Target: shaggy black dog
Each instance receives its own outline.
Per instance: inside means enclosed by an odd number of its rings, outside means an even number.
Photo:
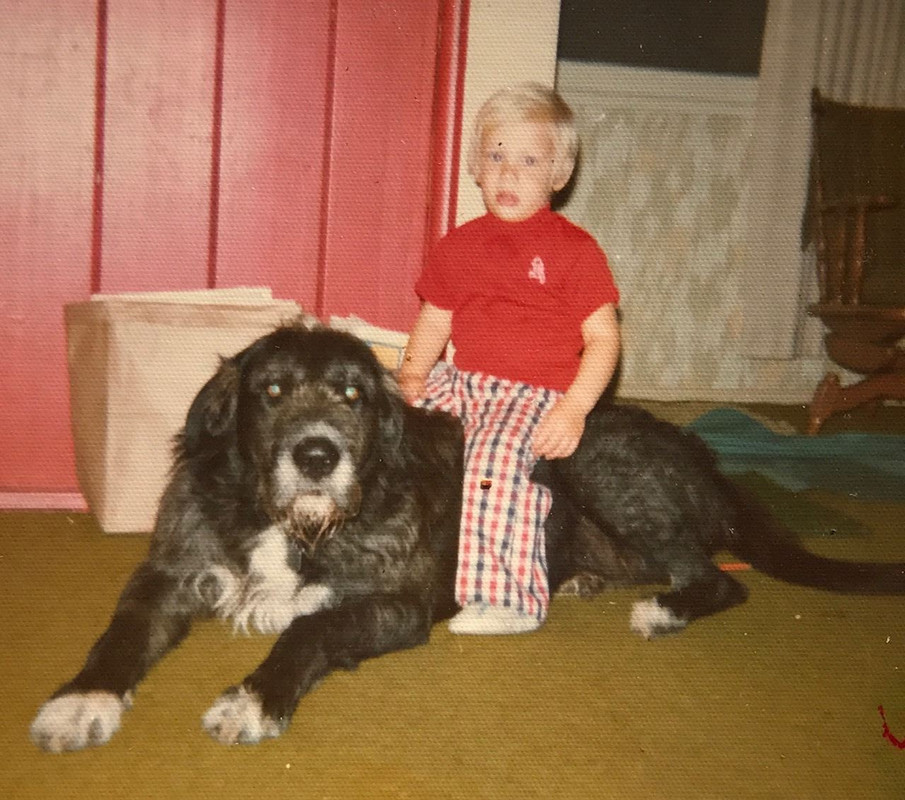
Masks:
[[[194,618],[219,615],[240,628],[280,634],[268,658],[238,685],[225,691],[202,717],[203,728],[222,743],[257,742],[285,731],[300,699],[335,668],[351,668],[364,659],[427,642],[431,625],[452,615],[462,472],[462,433],[453,418],[408,407],[365,343],[327,328],[282,327],[224,363],[194,400],[178,443],[172,479],[162,499],[149,554],[128,582],[109,626],[88,655],[84,668],[39,710],[30,731],[37,745],[55,752],[104,743],[114,734],[134,689],[154,663],[185,637]],[[591,415],[580,447],[571,458],[539,464],[535,478],[553,487],[554,501],[547,528],[551,590],[577,575],[581,588],[642,581],[672,583],[671,589],[634,607],[630,626],[645,637],[677,631],[692,620],[744,601],[745,587],[710,562],[715,551],[726,548],[785,579],[843,591],[898,592],[905,590],[902,565],[852,565],[818,558],[790,544],[785,533],[717,471],[712,455],[698,439],[635,408],[602,404]]]

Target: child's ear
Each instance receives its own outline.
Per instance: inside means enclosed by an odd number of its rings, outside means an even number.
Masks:
[[[468,171],[477,186],[481,187],[482,181],[481,172],[479,164],[477,161],[469,160],[468,167]]]
[[[552,184],[553,193],[560,191],[568,184],[574,170],[574,163],[555,163],[554,168]]]

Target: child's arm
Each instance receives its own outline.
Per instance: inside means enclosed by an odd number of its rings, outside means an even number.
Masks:
[[[540,423],[534,435],[533,448],[536,455],[548,458],[562,458],[571,455],[576,448],[583,432],[586,416],[595,405],[612,378],[618,362],[620,349],[620,332],[615,306],[609,303],[600,307],[586,318],[581,326],[584,347],[578,372],[569,388]]]
[[[441,309],[427,302],[424,302],[409,337],[402,366],[399,370],[397,377],[405,399],[410,403],[424,395],[426,379],[449,341],[452,321],[452,311]]]

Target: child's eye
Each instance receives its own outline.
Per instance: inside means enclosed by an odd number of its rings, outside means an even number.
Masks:
[[[491,162],[496,163],[501,163],[503,159],[502,153],[496,150],[495,150],[488,153],[488,158]]]
[[[536,165],[537,161],[536,157],[532,156],[525,156],[523,161],[525,165],[531,167]]]

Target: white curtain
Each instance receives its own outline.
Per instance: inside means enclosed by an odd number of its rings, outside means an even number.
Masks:
[[[900,0],[769,0],[751,145],[752,173],[745,286],[746,308],[743,348],[751,358],[788,359],[797,356],[809,287],[813,285],[812,260],[800,252],[801,220],[806,198],[810,144],[810,92],[815,85],[831,99],[860,104],[905,107],[905,4]]]
[[[823,94],[835,100],[864,105],[894,107],[905,107],[905,4],[898,0],[823,0],[820,5],[818,45],[815,83]]]

